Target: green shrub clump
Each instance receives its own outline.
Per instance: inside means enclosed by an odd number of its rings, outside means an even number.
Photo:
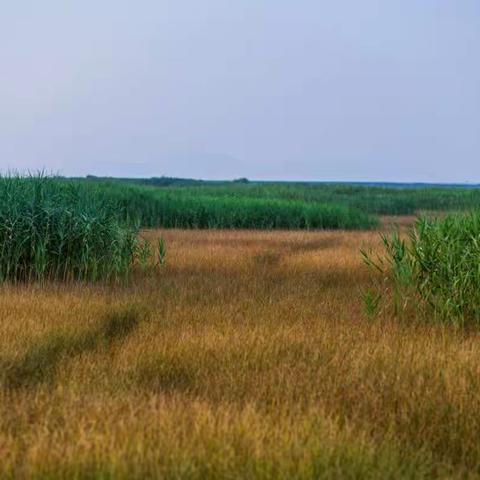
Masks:
[[[0,282],[58,280],[91,281],[112,279],[117,280],[127,275],[133,262],[137,248],[137,228],[123,219],[118,213],[118,206],[82,182],[68,182],[40,175],[33,177],[0,177]]]
[[[462,326],[480,325],[480,211],[466,214],[454,214],[442,219],[436,219],[421,218],[410,231],[407,240],[396,234],[389,238],[384,237],[385,255],[374,260],[364,253],[367,263],[386,275],[387,282],[382,283],[392,287],[395,308],[398,313],[411,308],[422,311],[444,323]]]

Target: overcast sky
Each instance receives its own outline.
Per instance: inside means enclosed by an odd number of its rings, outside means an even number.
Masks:
[[[480,182],[480,1],[474,0],[44,0],[14,0],[3,2],[0,12],[0,169],[45,169],[67,175],[161,176],[270,179]]]

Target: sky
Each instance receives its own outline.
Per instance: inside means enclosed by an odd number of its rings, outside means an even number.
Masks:
[[[90,174],[131,177],[171,176],[212,179],[248,178],[264,180],[480,182],[480,1],[474,0],[204,0],[16,0],[3,3],[0,12],[0,171],[41,170],[71,176]]]

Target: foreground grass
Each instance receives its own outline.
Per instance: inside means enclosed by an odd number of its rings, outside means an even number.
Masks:
[[[402,323],[386,317],[370,322],[363,317],[360,291],[370,283],[370,273],[357,253],[363,244],[379,248],[378,233],[299,233],[162,231],[169,246],[168,265],[160,275],[143,271],[130,287],[3,287],[0,302],[0,477],[10,478],[348,478],[478,478],[480,474],[480,418],[480,347],[478,334],[419,324],[405,318]],[[148,232],[152,239],[160,233]]]

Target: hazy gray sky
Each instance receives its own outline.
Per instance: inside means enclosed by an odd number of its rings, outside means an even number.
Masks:
[[[46,169],[69,175],[159,176],[163,175],[209,178],[247,177],[262,179],[364,180],[480,182],[480,1],[474,0],[238,0],[14,0],[3,2],[0,14],[0,169]]]

